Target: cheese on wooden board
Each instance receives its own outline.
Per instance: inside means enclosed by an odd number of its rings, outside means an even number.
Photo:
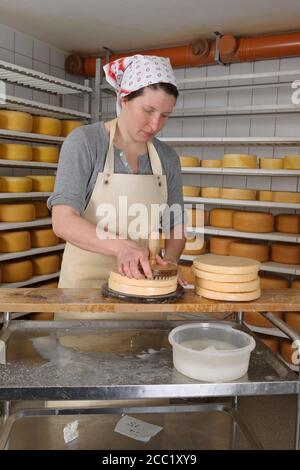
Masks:
[[[231,283],[238,282],[249,282],[254,280],[258,277],[257,271],[245,274],[228,274],[212,272],[197,269],[194,265],[192,269],[192,270],[196,278],[199,278],[213,281],[218,282],[227,282],[225,283],[233,282]]]
[[[58,119],[48,117],[40,116],[34,116],[33,121],[33,128],[32,132],[34,133],[46,135],[56,136],[60,136],[61,134],[61,121]]]
[[[292,170],[296,170],[300,169],[300,155],[288,155],[283,157],[283,168],[286,169]]]
[[[298,192],[277,191],[276,191],[273,191],[272,194],[272,201],[275,202],[282,202],[295,203],[299,203],[300,201],[300,193]]]
[[[261,170],[262,169],[282,169],[283,167],[283,159],[281,158],[260,158],[259,162]]]
[[[257,334],[256,332],[256,336],[274,353],[277,353],[279,350],[279,340],[278,338],[267,335]]]
[[[257,168],[257,157],[256,155],[246,154],[224,154],[223,159],[223,167],[226,168]]]
[[[0,253],[10,253],[28,250],[31,248],[31,244],[30,235],[29,231],[4,231],[0,233]]]
[[[31,279],[32,275],[32,265],[31,261],[27,260],[18,261],[8,262],[1,263],[2,281],[4,283],[20,282],[25,281]]]
[[[244,274],[257,273],[260,268],[260,263],[254,260],[246,259],[241,257],[229,256],[225,256],[209,254],[204,254],[194,259],[193,264],[197,270],[201,270],[206,271],[213,273],[224,274]]]
[[[275,216],[275,227],[276,231],[284,233],[288,233],[299,234],[300,232],[300,215],[292,214],[279,214]]]
[[[245,312],[244,315],[244,321],[250,325],[252,325],[265,328],[274,328],[274,326],[270,321],[265,318],[258,312],[252,311],[254,312]],[[283,318],[283,314],[280,312],[273,312],[273,314],[277,317],[281,319]]]
[[[261,201],[266,201],[271,202],[273,198],[272,191],[264,190],[260,190],[258,191],[257,192],[257,199]]]
[[[16,111],[4,110],[0,110],[0,129],[10,130],[31,133],[33,128],[33,117],[29,113]]]
[[[197,167],[200,165],[200,161],[197,157],[191,156],[180,156],[180,161],[181,167]]]
[[[34,146],[36,147],[32,147],[32,157],[33,161],[48,163],[57,163],[59,159],[59,150],[57,147],[51,146]]]
[[[249,301],[254,300],[260,297],[261,293],[260,289],[258,289],[252,292],[238,293],[230,293],[213,291],[199,287],[196,287],[196,294],[204,297],[210,299],[218,300],[235,301]]]
[[[65,137],[69,134],[75,129],[84,125],[84,122],[82,121],[70,120],[61,120],[61,136]]]
[[[229,255],[229,245],[233,242],[238,240],[237,238],[229,237],[228,237],[213,236],[209,238],[209,249],[210,253],[216,254],[219,255],[225,255],[225,256]]]
[[[203,159],[202,161],[201,159],[201,167],[208,168],[221,168],[222,166],[222,160],[212,159],[211,160],[207,159]]]
[[[269,260],[269,248],[267,244],[247,242],[245,241],[239,241],[233,242],[229,245],[229,256],[237,256],[251,259],[256,260],[260,262],[264,262]]]
[[[55,178],[55,176],[51,175],[28,175],[28,176],[32,181],[32,191],[37,192],[52,192],[54,188]]]
[[[256,198],[256,190],[248,189],[225,188],[224,188],[222,188],[221,191],[221,195],[220,197],[224,199],[249,200],[255,200]]]
[[[32,159],[32,147],[28,145],[20,144],[9,143],[7,144],[3,143],[1,144],[0,145],[0,158],[3,159],[9,160],[24,161],[31,161]]]
[[[42,228],[44,229],[39,229],[31,230],[30,235],[32,248],[39,248],[53,246],[59,244],[59,239],[51,228]]]
[[[180,264],[179,268],[185,280],[190,284],[194,285],[195,283],[195,276],[192,270],[192,264]]]
[[[58,271],[60,262],[59,257],[56,253],[51,255],[40,256],[32,258],[32,262],[33,274],[36,275],[52,274]]]
[[[35,208],[35,212],[36,218],[49,217],[49,211],[46,202],[42,201],[32,201],[32,205],[33,204]]]
[[[186,241],[184,250],[183,250],[182,254],[187,255],[196,255],[200,254],[205,253],[206,249],[206,242],[207,241],[202,238],[198,237],[194,237],[193,239],[189,240]]]
[[[274,218],[273,214],[261,212],[247,211],[235,211],[233,215],[233,229],[244,232],[262,233],[266,233],[274,231]]]
[[[260,288],[260,283],[258,278],[254,280],[247,282],[218,282],[204,279],[200,278],[196,278],[196,286],[202,288],[207,289],[212,291],[234,293],[252,292]]]
[[[211,187],[203,187],[205,188],[201,188],[201,197],[206,198],[220,198],[221,196],[221,188]]]
[[[198,197],[200,193],[200,188],[195,186],[183,186],[182,188],[183,192],[183,196],[186,197]]]
[[[26,222],[31,221],[35,219],[35,206],[32,204],[23,203],[15,204],[12,203],[8,204],[0,204],[0,221],[9,223],[12,222]]]
[[[2,192],[15,193],[30,192],[32,189],[32,181],[28,177],[14,176],[1,176],[1,190]]]
[[[272,244],[271,249],[271,260],[279,263],[290,264],[296,264],[294,265],[300,264],[300,244],[282,243],[277,243],[277,242]]]
[[[260,274],[260,280],[261,288],[264,289],[279,289],[288,288],[289,286],[289,280],[282,276],[277,276],[269,274]]]

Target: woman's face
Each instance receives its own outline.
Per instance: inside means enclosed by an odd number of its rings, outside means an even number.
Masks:
[[[143,94],[129,101],[124,98],[121,101],[122,108],[121,109],[120,118],[125,125],[128,133],[133,140],[137,142],[146,142],[150,140],[164,127],[169,116],[172,113],[176,100],[174,96],[166,94],[163,90],[156,90],[149,88],[145,88]]]

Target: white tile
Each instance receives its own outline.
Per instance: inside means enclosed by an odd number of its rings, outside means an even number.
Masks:
[[[287,137],[295,136],[299,136],[300,121],[300,117],[299,114],[291,114],[287,116],[280,116],[276,118],[276,136]]]
[[[204,147],[204,148],[202,152],[202,159],[222,159],[224,154],[224,148],[222,147]]]
[[[14,30],[3,24],[0,24],[0,48],[4,48],[9,50],[14,51]]]
[[[51,65],[50,68],[50,75],[52,75],[59,78],[65,79],[65,72],[62,68],[56,67]]]
[[[183,94],[182,95],[182,106],[185,110],[190,108],[195,109],[199,109],[204,107],[205,105],[205,91],[203,92]],[[178,104],[179,109],[180,107],[179,100],[177,100]]]
[[[221,175],[211,175],[207,174],[201,176],[201,186],[204,187],[222,187],[223,185],[223,176]]]
[[[252,189],[265,190],[263,189],[268,190],[271,188],[271,177],[253,176],[247,176],[246,187]]]
[[[226,107],[228,104],[228,92],[225,90],[222,89],[218,90],[207,90],[205,96],[205,107],[211,109],[217,107]]]
[[[204,121],[204,136],[207,137],[224,137],[226,134],[226,118],[211,118]]]
[[[244,74],[253,73],[254,66],[254,62],[246,62],[244,63],[235,63],[231,64],[228,66],[230,74],[232,75],[239,74]],[[230,82],[231,84],[238,85],[250,84],[252,83],[252,79],[242,79],[238,80],[235,80]]]
[[[45,43],[39,40],[35,39],[34,38],[33,45],[33,58],[36,60],[44,62],[48,64],[49,64],[50,60],[50,47]]]
[[[277,104],[277,96],[281,88],[277,89],[277,87],[271,87],[269,88],[263,88],[253,89],[252,102],[253,105]]]
[[[0,60],[2,60],[10,63],[14,63],[14,52],[4,48],[0,47]]]
[[[20,86],[15,85],[14,90],[14,96],[21,98],[32,100],[32,91],[31,89]]]
[[[50,70],[50,66],[49,63],[47,63],[37,60],[33,60],[33,70],[47,74],[49,74]]]
[[[272,177],[272,185],[271,187],[272,191],[289,191],[294,192],[292,191],[297,191],[297,177],[285,177],[281,176],[283,177]]]
[[[235,106],[237,107],[245,105],[249,105],[251,104],[252,96],[252,90],[244,89],[238,90],[240,89],[229,90],[228,102],[228,106]]]
[[[51,47],[50,50],[50,62],[51,66],[58,67],[64,69],[65,63],[65,58],[66,58],[68,54],[63,51],[53,47]]]
[[[165,137],[181,137],[182,135],[182,119],[173,118],[168,120],[165,126],[162,131],[162,136]]]
[[[203,132],[204,120],[200,118],[185,118],[184,120],[183,118],[182,136],[185,137],[201,137],[203,136]]]
[[[78,98],[77,96],[69,95],[65,95],[65,99],[64,106],[67,108],[71,109],[78,110],[79,106]]]
[[[65,79],[71,82],[72,82],[84,85],[85,84],[81,82],[81,78],[84,78],[82,77],[81,77],[71,74],[67,72],[66,71],[65,78]]]
[[[20,66],[32,69],[32,58],[21,54],[15,53],[15,64]]]
[[[280,59],[276,59],[272,60],[260,61],[255,61],[253,65],[254,65],[254,70],[253,68],[254,73],[275,72],[279,70],[280,63]],[[257,78],[253,80],[253,83],[266,83],[275,82],[275,84],[278,80],[278,77],[268,77],[266,78]]]
[[[15,33],[15,52],[32,58],[33,54],[33,39],[29,36],[17,31]]]
[[[251,119],[247,118],[240,119],[240,117],[233,117],[227,120],[226,136],[230,137],[242,137],[249,136],[250,128],[250,120]]]
[[[251,118],[250,123],[250,136],[253,137],[274,137],[275,133],[275,128],[276,118],[271,116],[268,116],[263,118],[259,117],[255,117]]]
[[[247,177],[245,176],[225,175],[224,176],[223,182],[224,187],[241,188],[245,188],[246,186],[246,181]]]
[[[198,175],[193,175],[183,174],[183,185],[194,186],[200,186],[200,176]]]
[[[40,102],[45,104],[49,104],[49,97],[50,95],[48,93],[39,91],[37,90],[33,90],[33,98],[31,98],[35,101]]]

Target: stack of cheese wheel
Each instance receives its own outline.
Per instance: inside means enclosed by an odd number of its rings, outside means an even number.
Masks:
[[[258,272],[260,268],[260,264],[256,261],[238,257],[225,256],[209,254],[204,254],[193,261],[193,269],[196,279],[196,294],[210,299],[236,301],[249,301],[259,298],[261,293]]]
[[[9,204],[0,204],[0,222],[26,222],[35,220],[36,212],[35,207],[33,203],[21,203],[15,204],[11,203]]]
[[[177,275],[169,278],[155,279],[139,279],[129,278],[120,274],[115,271],[111,271],[108,281],[108,287],[112,290],[116,292],[125,294],[130,295],[147,297],[152,296],[166,295],[176,291],[177,287]]]
[[[300,155],[288,155],[283,158],[283,167],[284,169],[295,170],[293,169],[297,170],[300,169]]]
[[[197,157],[191,156],[180,156],[180,161],[181,167],[198,167],[200,163],[200,161]]]
[[[209,222],[211,226],[221,228],[232,228],[233,226],[233,215],[235,211],[231,209],[212,209],[209,214]]]
[[[262,169],[282,169],[283,167],[283,159],[281,158],[260,158],[259,162],[261,170]]]
[[[271,249],[271,260],[279,263],[300,265],[300,244],[285,243],[281,243],[277,242],[272,244]]]
[[[279,202],[296,203],[300,203],[300,193],[298,192],[278,191],[273,191],[272,194],[272,201],[275,202]]]
[[[0,253],[11,253],[29,250],[31,248],[31,244],[30,235],[29,231],[25,231],[21,230],[22,231],[6,231],[0,232]]]
[[[244,232],[265,233],[272,232],[274,228],[274,216],[270,213],[246,211],[235,211],[233,215],[233,229]]]
[[[300,234],[300,215],[292,214],[279,214],[275,216],[275,227],[276,231],[286,233]]]
[[[35,210],[35,214],[36,218],[41,218],[50,216],[49,215],[49,211],[47,205],[48,204],[44,201],[32,201],[33,206],[34,204]]]
[[[20,282],[25,281],[31,279],[32,275],[32,265],[31,261],[27,260],[23,260],[19,261],[16,261],[1,263],[2,283],[9,283]]]
[[[1,191],[4,192],[13,193],[17,193],[30,192],[32,189],[32,183],[31,179],[27,177],[15,176],[1,176]]]
[[[31,133],[33,128],[33,117],[29,114],[25,112],[14,111],[6,110],[0,110],[0,129],[3,129],[22,132]]]
[[[198,237],[195,237],[190,240],[186,240],[185,247],[182,253],[184,255],[198,255],[206,252],[206,242],[207,241],[202,238]]]
[[[44,229],[39,229],[33,230],[30,232],[31,244],[32,248],[38,248],[54,246],[58,244],[59,244],[59,239],[51,228],[42,228]]]
[[[10,143],[6,144],[2,143],[1,145],[0,143],[0,158],[3,159],[9,160],[24,161],[31,161],[32,159],[32,149],[29,145],[19,144]]]
[[[224,154],[223,161],[223,167],[226,168],[257,168],[257,159],[256,155],[246,154]]]
[[[205,211],[201,209],[196,209],[192,208],[191,210],[190,208],[186,210],[187,216],[187,224],[188,226],[197,227],[203,227],[207,222],[207,218],[208,214],[207,211]]]
[[[28,175],[27,178],[29,178],[32,182],[32,191],[35,192],[52,192],[54,188],[55,178],[55,176],[51,175]]]
[[[279,350],[279,340],[278,338],[267,335],[261,334],[256,334],[257,337],[274,353],[277,353]]]
[[[180,264],[179,269],[180,267],[181,274],[182,274],[184,279],[191,285],[195,285],[195,276],[192,270],[192,265],[190,264]]]
[[[213,187],[205,187],[201,189],[201,197],[206,198],[220,198],[221,196],[221,188]]]
[[[255,200],[256,198],[256,190],[248,189],[227,188],[221,188],[221,193],[220,197],[224,199],[241,200]]]
[[[60,136],[61,134],[61,121],[58,119],[48,117],[40,116],[34,116],[33,121],[33,127],[32,132],[38,134],[48,135],[55,136]]]
[[[273,199],[272,191],[264,190],[260,190],[258,191],[257,192],[257,199],[261,201],[266,201],[271,202]]]
[[[48,163],[57,163],[59,158],[59,150],[57,147],[53,146],[36,146],[32,148],[32,158],[34,161]]]
[[[200,188],[195,186],[183,186],[182,189],[184,198],[185,197],[198,197],[200,193]]]
[[[255,243],[251,241],[245,241],[239,240],[241,241],[236,241],[232,242],[229,246],[229,255],[232,256],[244,257],[261,262],[269,261],[269,245],[262,243]]]
[[[84,122],[82,121],[70,120],[62,120],[61,123],[61,136],[65,137],[75,129],[84,125]]]
[[[201,160],[201,167],[208,168],[221,168],[222,166],[222,160],[213,159],[209,160],[208,159],[205,159]]]

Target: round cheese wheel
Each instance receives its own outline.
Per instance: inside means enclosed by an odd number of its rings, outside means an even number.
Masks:
[[[186,197],[198,197],[200,193],[200,188],[195,186],[183,186],[182,188],[183,192],[183,196]]]
[[[194,285],[195,283],[195,276],[192,270],[192,265],[190,264],[180,264],[179,268],[183,277],[188,283]]]
[[[260,158],[259,162],[261,170],[262,169],[282,169],[283,167],[283,159],[281,158]]]
[[[249,301],[254,300],[260,297],[261,294],[260,289],[258,289],[252,292],[238,293],[233,293],[221,292],[213,291],[199,287],[196,287],[196,294],[204,297],[210,299],[216,300],[235,301]]]
[[[227,228],[232,228],[233,224],[233,218],[234,210],[228,209],[212,209],[209,214],[209,221],[210,225],[214,227]]]
[[[51,255],[41,256],[32,258],[32,261],[33,275],[40,275],[51,274],[57,272],[59,269],[59,258],[57,254],[53,254]]]
[[[216,254],[219,255],[225,255],[225,256],[229,255],[229,246],[233,241],[237,241],[239,239],[235,238],[229,237],[212,236],[209,240],[209,249],[210,253]]]
[[[292,281],[291,288],[295,288],[300,289],[300,279],[295,279]]]
[[[46,202],[42,201],[32,201],[32,205],[33,204],[35,208],[36,218],[49,217],[49,211]]]
[[[260,262],[264,262],[269,260],[269,248],[267,244],[255,243],[244,241],[238,241],[232,242],[229,246],[229,256],[237,256],[251,259],[256,260]]]
[[[31,248],[30,233],[27,231],[9,231],[5,232],[0,232],[0,253],[10,253],[29,250]]]
[[[270,321],[265,318],[258,312],[252,311],[254,312],[245,312],[244,315],[244,321],[250,325],[253,325],[258,327],[269,328],[274,328],[274,326]],[[281,312],[273,312],[273,314],[277,317],[282,319],[283,315]]]
[[[206,198],[220,198],[221,192],[221,188],[211,187],[204,187],[206,188],[201,188],[201,197]]]
[[[37,248],[53,246],[59,244],[59,238],[57,237],[52,229],[43,228],[43,229],[32,230],[30,233],[31,243],[32,248]]]
[[[61,136],[65,137],[69,134],[75,129],[84,125],[84,122],[82,121],[70,120],[62,120],[61,123]]]
[[[256,155],[246,154],[224,154],[223,161],[223,167],[226,168],[257,168],[257,159]]]
[[[1,180],[2,184],[1,189],[2,192],[15,193],[30,192],[32,189],[32,180],[27,177],[23,177],[17,176],[19,177],[9,176],[1,176]]]
[[[32,179],[32,191],[37,192],[52,192],[54,188],[55,178],[55,176],[49,175],[28,175],[27,179],[28,178]]]
[[[200,161],[197,157],[189,156],[180,156],[180,161],[181,167],[198,167],[200,163]]]
[[[300,155],[289,155],[283,157],[283,168],[292,170],[295,169],[300,169]]]
[[[4,283],[18,282],[25,281],[31,279],[32,275],[32,263],[28,259],[24,261],[16,261],[4,263],[1,263],[2,281]]]
[[[206,224],[207,218],[207,211],[205,211],[201,209],[190,209],[190,208],[186,210],[187,216],[187,224],[188,226],[197,227],[202,227]]]
[[[53,163],[57,163],[59,158],[59,150],[57,147],[51,146],[36,146],[32,148],[32,156],[33,160],[38,162]]]
[[[207,241],[202,238],[198,237],[194,237],[193,239],[189,240],[186,241],[185,247],[182,253],[182,254],[187,255],[196,255],[201,254],[206,252],[206,242]]]
[[[272,214],[268,213],[249,211],[250,212],[240,211],[235,211],[233,215],[233,229],[244,232],[265,233],[272,232],[274,228],[274,217]]]
[[[257,279],[257,271],[254,271],[250,273],[246,274],[229,274],[210,272],[198,269],[194,266],[193,265],[192,270],[196,278],[204,279],[213,281],[218,282],[234,283],[237,282],[249,282]]]
[[[147,278],[141,279],[129,278],[120,274],[116,271],[111,271],[109,278],[109,282],[114,282],[120,285],[134,286],[141,287],[153,288],[168,287],[170,286],[176,289],[177,283],[177,276],[173,276],[165,279],[145,279]]]
[[[256,334],[261,341],[274,353],[277,353],[279,350],[279,339],[268,335]]]
[[[271,191],[264,190],[261,190],[257,191],[257,199],[261,201],[266,201],[271,202],[273,198],[273,192]]]
[[[31,161],[32,159],[32,149],[29,145],[19,144],[10,143],[6,144],[2,143],[4,144],[0,144],[0,158],[3,159],[9,160],[24,161]]]
[[[222,160],[211,159],[213,160],[203,159],[205,160],[201,160],[201,167],[210,168],[221,168],[222,166]]]
[[[286,233],[290,233],[299,234],[300,232],[300,215],[290,214],[279,214],[275,216],[275,227],[276,231]]]
[[[9,223],[12,222],[26,222],[31,221],[35,219],[35,206],[32,204],[23,203],[25,204],[19,203],[21,204],[0,204],[0,221]]]
[[[300,312],[287,312],[285,315],[285,319],[286,323],[292,327],[300,333]]]
[[[273,190],[272,196],[272,200],[275,202],[282,202],[299,203],[300,201],[300,193],[298,192],[275,191],[274,192]]]
[[[228,282],[230,283],[212,281],[199,278],[196,278],[196,286],[202,288],[207,289],[212,291],[223,292],[235,293],[251,292],[256,290],[260,288],[259,278],[245,283],[239,282]]]
[[[300,264],[300,244],[280,243],[273,243],[271,247],[271,260],[279,263],[290,264]]]
[[[60,136],[61,134],[61,121],[58,119],[48,117],[38,116],[34,116],[33,121],[33,127],[32,132],[37,134],[41,134],[55,136]]]
[[[246,189],[226,188],[222,188],[221,191],[221,198],[226,199],[247,200],[255,200],[256,198],[256,190]]]
[[[142,287],[129,285],[125,284],[121,284],[113,281],[109,279],[108,284],[109,288],[117,292],[118,292],[130,295],[146,296],[152,296],[165,295],[175,291],[177,287],[177,280],[176,285],[172,286],[160,287]]]
[[[234,274],[247,274],[255,272],[256,273],[260,270],[260,263],[254,260],[246,259],[241,257],[229,256],[225,256],[209,254],[205,254],[198,257],[192,262],[196,269],[206,271],[213,273]]]
[[[282,340],[280,343],[280,353],[284,360],[289,363],[293,365],[293,361],[294,357],[296,360],[298,355],[295,348],[292,348],[292,344],[294,344],[289,340]],[[299,365],[298,363],[294,365]]]
[[[262,289],[279,289],[288,288],[289,284],[288,279],[282,276],[277,276],[269,274],[261,274],[260,277],[260,284]]]
[[[0,128],[8,130],[30,133],[32,132],[33,124],[33,117],[29,113],[16,111],[4,110],[0,110]]]

